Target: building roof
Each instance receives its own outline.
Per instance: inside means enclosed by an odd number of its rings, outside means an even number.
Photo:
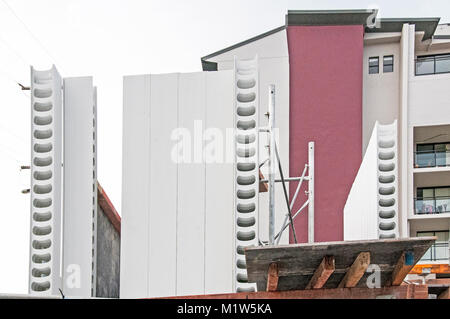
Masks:
[[[98,203],[102,210],[105,215],[118,233],[120,236],[121,230],[121,218],[119,214],[117,212],[111,201],[104,190],[101,185],[97,181],[97,187]]]
[[[287,10],[285,25],[281,26],[248,39],[207,55],[201,58],[203,71],[212,71],[217,70],[217,63],[208,60],[214,57],[248,44],[266,37],[283,30],[288,26],[309,26],[332,25],[363,25],[366,33],[401,32],[404,23],[414,24],[416,31],[424,31],[423,41],[432,38],[440,21],[439,17],[419,18],[383,18],[378,20],[380,23],[379,27],[371,27],[366,24],[375,18],[378,12],[376,9],[357,9],[355,10]],[[450,35],[439,35],[440,38],[450,38]]]
[[[377,15],[377,9],[364,9],[360,10],[356,10],[288,10],[286,17],[286,26],[307,26],[330,25],[365,25],[371,15]]]
[[[440,20],[440,18],[436,17],[432,17],[430,18],[386,18],[380,19],[380,28],[370,28],[366,27],[364,32],[370,33],[393,32],[401,32],[402,30],[403,24],[407,23],[415,25],[415,31],[424,31],[424,36],[422,40],[427,40],[433,37]]]

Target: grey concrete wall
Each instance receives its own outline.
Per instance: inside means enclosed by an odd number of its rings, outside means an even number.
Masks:
[[[100,206],[98,206],[97,221],[97,264],[96,287],[96,297],[113,298],[119,298],[120,272],[120,235],[113,226],[107,217],[103,212]]]

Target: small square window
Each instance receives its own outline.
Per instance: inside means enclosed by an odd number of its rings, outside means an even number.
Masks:
[[[386,73],[393,72],[394,68],[394,59],[393,55],[388,55],[390,56],[384,56],[383,59],[383,73]]]
[[[378,74],[379,72],[379,57],[370,57],[369,60],[369,74]]]

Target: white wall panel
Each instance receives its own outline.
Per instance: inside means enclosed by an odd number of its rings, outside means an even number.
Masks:
[[[149,213],[150,191],[149,185],[150,179],[150,88],[151,75],[141,75],[139,76],[128,76],[124,78],[123,87],[123,101],[124,105],[123,116],[123,149],[122,200],[121,248],[120,269],[120,298],[135,298],[148,296],[149,263],[148,259],[149,247]],[[165,242],[165,237],[160,238],[161,244]]]
[[[233,176],[234,172],[233,162],[226,161],[222,163],[208,163],[206,167],[205,210],[206,214],[205,227],[205,294],[222,293],[231,293],[233,289],[233,276],[235,248],[234,243],[234,180]],[[206,127],[211,128],[218,128],[222,133],[225,140],[228,129],[232,129],[234,120],[233,101],[234,90],[233,79],[234,75],[232,70],[227,71],[213,72],[206,72],[206,106]],[[224,149],[224,160],[226,160],[226,149]],[[233,150],[233,143],[229,149]],[[232,153],[230,158],[235,158]]]
[[[94,89],[91,77],[64,78],[64,224],[63,279],[63,291],[67,296],[91,297],[92,281],[93,244],[92,239],[94,218],[93,213],[94,206],[92,189],[95,181],[93,174],[94,167],[93,163],[94,153],[93,137]]]
[[[150,112],[150,190],[149,195],[150,199],[149,208],[149,239],[148,255],[149,260],[148,297],[176,295],[176,287],[177,229],[183,225],[177,225],[177,164],[172,161],[171,152],[174,144],[170,138],[172,133],[178,126],[178,74],[151,75]]]
[[[178,86],[178,127],[186,129],[189,134],[191,147],[190,149],[180,149],[180,152],[185,152],[187,163],[179,159],[177,172],[178,176],[177,187],[177,275],[177,295],[195,294],[204,290],[204,276],[205,260],[204,256],[205,244],[205,164],[202,158],[203,141],[202,137],[205,126],[206,102],[205,85],[206,73],[195,73],[180,74]],[[172,142],[168,144],[172,147],[176,144]]]

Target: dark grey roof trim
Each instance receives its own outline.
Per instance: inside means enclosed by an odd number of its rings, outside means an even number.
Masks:
[[[430,39],[433,35],[439,23],[440,18],[434,17],[430,18],[384,18],[380,19],[380,28],[367,28],[366,26],[365,33],[388,32],[401,32],[404,23],[415,24],[415,31],[423,31],[424,35],[423,40]]]
[[[216,71],[218,70],[218,66],[216,62],[208,61],[202,60],[201,59],[202,67],[203,71]]]
[[[337,25],[366,25],[368,18],[378,11],[375,9],[365,9],[361,10],[288,10],[286,17],[286,26],[292,26]]]
[[[446,34],[448,35],[436,35],[432,37],[435,39],[441,39],[445,40],[446,39],[450,39],[450,35]]]
[[[286,28],[284,25],[274,29],[261,34],[241,42],[218,51],[208,55],[201,58],[202,61],[207,60],[211,58],[224,53],[232,50],[245,45],[263,38],[283,30]]]

